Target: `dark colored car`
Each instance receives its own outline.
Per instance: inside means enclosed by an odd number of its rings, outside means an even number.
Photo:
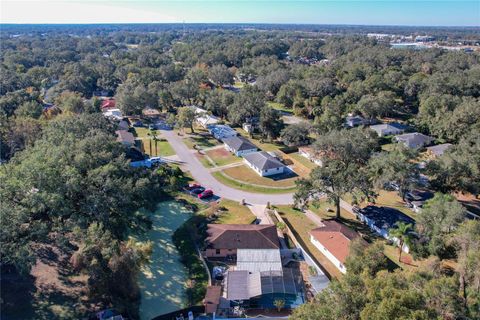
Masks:
[[[187,190],[192,190],[198,188],[202,187],[200,186],[202,185],[195,183],[191,183],[193,184],[188,184],[186,187]]]
[[[195,188],[190,191],[193,195],[194,194],[198,195],[204,192],[205,190],[205,188],[201,187],[197,187],[199,188]]]
[[[206,190],[201,193],[197,195],[199,199],[203,199],[213,196],[213,191],[211,190]]]

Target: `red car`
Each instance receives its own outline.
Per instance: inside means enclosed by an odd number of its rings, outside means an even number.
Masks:
[[[203,199],[213,196],[213,191],[211,190],[205,190],[205,191],[199,194],[198,193],[198,198],[201,199]]]

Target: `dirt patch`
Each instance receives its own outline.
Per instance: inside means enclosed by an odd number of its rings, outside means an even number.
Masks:
[[[13,319],[76,319],[85,317],[88,313],[94,311],[95,306],[89,303],[87,295],[87,276],[75,274],[72,270],[69,261],[69,255],[52,245],[37,244],[32,247],[39,257],[34,264],[28,277],[23,276],[13,273],[6,275],[2,274],[2,318]]]

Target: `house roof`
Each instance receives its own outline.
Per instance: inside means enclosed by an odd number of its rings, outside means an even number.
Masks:
[[[242,136],[234,136],[236,137],[232,137],[223,139],[223,142],[229,146],[231,148],[236,151],[242,151],[246,150],[257,149],[256,145],[244,137]]]
[[[280,250],[276,249],[237,249],[237,265],[236,270],[245,270],[251,272],[274,271],[282,271],[282,263],[280,254]]]
[[[428,144],[432,142],[433,138],[417,132],[413,132],[415,133],[410,133],[394,136],[397,141],[406,143],[410,145],[423,145]]]
[[[446,144],[441,144],[429,147],[427,147],[428,152],[429,151],[436,156],[441,156],[446,150],[452,146],[452,144],[448,143],[444,143]]]
[[[380,130],[393,129],[402,130],[406,130],[408,127],[402,124],[395,122],[391,122],[393,123],[379,124],[375,125],[371,125],[370,128],[374,130]]]
[[[133,134],[126,130],[118,130],[114,132],[117,134],[117,141],[120,142],[125,142],[129,143],[134,144],[135,140]]]
[[[247,300],[253,297],[259,296],[262,294],[261,277],[259,272],[254,273],[250,273],[245,270],[239,271],[229,271],[227,274],[227,300]]]
[[[333,255],[342,263],[344,263],[349,253],[350,242],[360,236],[354,231],[342,224],[333,220],[322,221],[323,226],[314,229],[310,232],[313,237],[318,241]]]
[[[102,101],[101,106],[102,109],[107,109],[114,108],[116,107],[116,103],[115,99],[111,98],[110,99],[106,99]]]
[[[221,292],[221,286],[208,286],[207,289],[206,294],[204,299],[205,311],[207,314],[216,312],[218,306],[220,302]]]
[[[207,227],[207,232],[208,236],[206,240],[210,248],[221,249],[279,249],[279,244],[276,227],[273,225],[255,225],[233,224],[209,224]]]
[[[245,155],[244,158],[247,161],[257,168],[261,170],[267,170],[277,168],[284,167],[285,165],[279,161],[279,160],[268,153],[264,151],[259,151],[261,152],[256,152]]]
[[[371,220],[376,227],[387,230],[391,228],[395,228],[397,222],[401,221],[406,223],[415,224],[415,220],[414,220],[400,211],[396,209],[389,207],[368,206],[358,211],[361,214],[370,220]]]

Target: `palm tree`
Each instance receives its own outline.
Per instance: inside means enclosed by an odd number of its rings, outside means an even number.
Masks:
[[[395,237],[398,241],[397,243],[399,247],[399,262],[401,262],[402,249],[404,245],[411,247],[412,241],[412,237],[410,232],[414,229],[411,223],[408,224],[400,221],[396,223],[396,226],[398,227],[389,229],[389,234],[391,237]]]
[[[149,143],[150,149],[149,147],[150,152],[150,156],[152,156],[152,137],[151,139],[152,134],[151,132],[147,132],[147,134],[149,137]]]
[[[157,131],[155,130],[151,130],[152,136],[153,134],[153,139],[155,143],[155,156],[158,156],[157,142],[160,140],[157,138]]]

